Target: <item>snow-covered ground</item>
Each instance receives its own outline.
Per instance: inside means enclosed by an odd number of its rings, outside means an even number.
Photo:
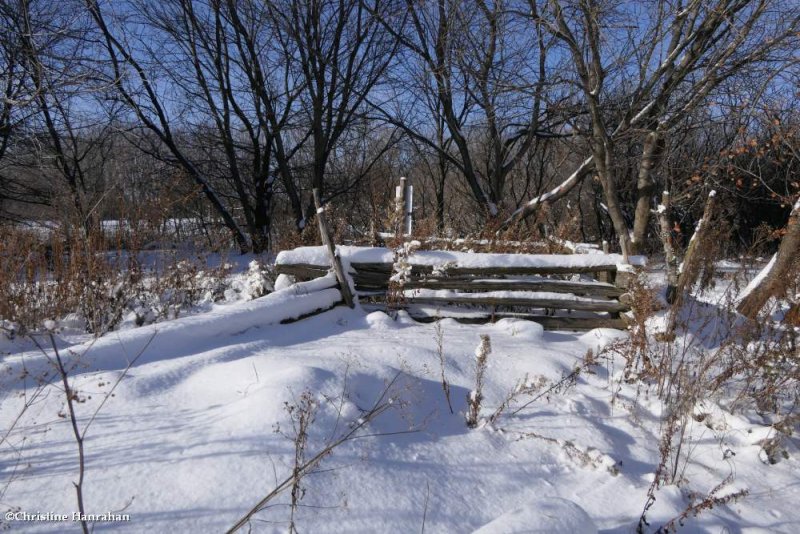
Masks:
[[[292,302],[274,294],[257,300],[215,306],[205,313],[107,335],[95,341],[74,337],[58,339],[81,402],[76,403],[79,427],[84,429],[102,401],[107,400],[86,434],[85,512],[130,514],[127,522],[94,524],[97,530],[140,532],[219,532],[227,529],[291,473],[295,453],[291,422],[285,403],[296,405],[306,390],[320,403],[307,446],[307,459],[359,420],[394,378],[391,409],[365,427],[358,438],[339,447],[302,481],[305,492],[294,518],[299,532],[585,532],[635,532],[657,464],[662,405],[653,392],[620,380],[623,362],[602,358],[582,371],[574,384],[539,397],[521,396],[493,424],[470,430],[465,424],[466,397],[475,386],[475,349],[482,333],[491,337],[482,414],[488,418],[520,381],[540,385],[540,393],[583,364],[588,350],[597,355],[601,347],[626,334],[618,331],[545,332],[535,323],[509,320],[482,326],[465,326],[448,319],[434,325],[341,307],[292,324],[270,324],[283,316]],[[704,495],[732,473],[734,479],[718,496],[747,488],[748,497],[686,519],[687,532],[796,532],[800,523],[800,468],[795,451],[775,466],[764,463],[758,442],[769,435],[769,428],[709,405],[701,422],[691,422],[684,485],[661,487],[647,516],[653,530],[683,512],[694,492]],[[0,439],[13,427],[0,448],[0,508],[4,511],[68,515],[77,510],[73,482],[78,478],[78,455],[63,397],[49,359],[29,346],[4,341],[8,355],[0,363]],[[290,513],[288,491],[250,522],[253,532],[287,532]],[[66,532],[79,530],[77,522],[3,520],[1,526],[25,532]],[[438,345],[443,346],[444,374],[450,385],[451,415],[442,387]],[[47,371],[51,383],[34,399],[37,378]],[[142,354],[107,398],[130,359]]]

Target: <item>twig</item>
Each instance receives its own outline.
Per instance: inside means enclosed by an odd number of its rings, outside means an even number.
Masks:
[[[454,415],[454,412],[450,397],[450,385],[446,378],[445,369],[444,342],[444,333],[440,322],[437,322],[435,327],[437,350],[440,368],[441,382],[442,387],[448,406],[450,413]]]
[[[429,483],[426,479],[426,494],[424,504],[423,516],[421,528],[421,534],[424,534],[429,501],[430,491]]]
[[[89,534],[88,522],[85,519],[85,511],[83,493],[83,484],[85,473],[85,463],[84,436],[80,431],[78,427],[77,418],[74,406],[74,402],[78,395],[70,387],[68,379],[68,372],[64,365],[58,349],[52,332],[47,334],[55,356],[56,367],[62,382],[63,386],[73,434],[78,448],[79,466],[79,474],[77,483],[73,482],[76,490],[76,494],[78,509],[81,516],[80,523],[82,530],[85,534]],[[31,337],[39,349],[47,356],[45,349],[39,343],[35,338]]]
[[[82,431],[79,429],[74,403],[78,398],[77,392],[73,390],[69,383],[69,373],[62,359],[52,332],[48,332],[47,335],[54,354],[55,360],[50,357],[45,349],[33,335],[29,337],[37,347],[51,363],[55,365],[62,383],[66,400],[71,425],[75,441],[78,449],[79,469],[78,481],[72,483],[75,487],[78,508],[80,515],[80,523],[84,534],[89,534],[90,530],[87,523],[84,503],[83,484],[85,477],[85,451],[84,444],[88,430],[119,384],[124,378],[132,367],[150,345],[157,332],[154,332],[145,345],[135,357],[128,360],[128,364],[118,377],[111,388],[106,394],[87,422]],[[93,341],[89,348],[94,345]]]
[[[292,473],[273,489],[242,517],[226,532],[232,534],[248,524],[255,515],[267,507],[269,502],[284,491],[292,487],[296,478],[301,478],[311,471],[326,457],[331,454],[333,450],[345,443],[365,436],[358,435],[359,431],[388,410],[393,406],[391,400],[386,398],[401,374],[397,373],[384,389],[371,408],[352,424],[350,429],[328,444],[314,456],[295,468]],[[376,436],[381,436],[386,434],[372,434]]]
[[[518,408],[514,411],[510,413],[510,417],[518,413],[528,406],[539,400],[540,398],[558,390],[565,385],[570,383],[576,380],[581,371],[581,367],[576,367],[573,371],[530,400]]]

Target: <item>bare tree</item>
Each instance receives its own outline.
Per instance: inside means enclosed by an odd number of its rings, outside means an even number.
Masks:
[[[546,67],[551,38],[543,32],[536,30],[534,46],[530,47],[513,38],[517,15],[502,2],[477,2],[474,7],[457,1],[441,0],[431,5],[406,1],[406,25],[401,28],[384,22],[385,30],[397,36],[403,46],[403,68],[394,76],[399,92],[394,110],[378,106],[378,112],[388,121],[399,126],[420,145],[435,150],[442,163],[447,162],[463,177],[475,202],[491,217],[496,217],[506,201],[507,183],[511,171],[521,163],[537,139],[559,137],[557,131],[560,121],[548,105],[548,96],[556,99],[557,92],[549,84],[550,73]]]
[[[198,144],[193,159],[198,167],[224,189],[219,194],[229,190],[235,206],[241,209],[253,252],[260,252],[269,249],[274,191],[273,152],[277,126],[268,120],[262,97],[269,88],[265,79],[257,85],[248,80],[254,70],[260,72],[261,56],[248,56],[250,48],[241,44],[251,34],[241,35],[249,27],[257,33],[272,35],[268,28],[259,25],[258,14],[252,11],[252,4],[232,7],[224,2],[201,3],[190,0],[168,0],[160,3],[136,2],[146,24],[158,33],[161,42],[174,48],[171,61],[167,62],[154,55],[148,58],[184,97],[183,105],[187,111],[187,126],[193,130],[206,132],[205,136],[190,135],[192,144]],[[198,153],[205,153],[204,160]]]
[[[171,109],[151,77],[151,70],[135,55],[136,48],[129,43],[127,32],[135,29],[120,22],[115,26],[110,25],[98,0],[85,0],[85,4],[101,36],[110,70],[110,78],[115,85],[118,94],[144,128],[152,132],[169,152],[175,161],[199,187],[231,233],[239,248],[244,252],[251,249],[251,243],[211,182],[181,145],[174,130],[174,119],[170,114]],[[153,51],[151,47],[144,45],[145,50]]]
[[[610,2],[589,0],[530,2],[531,19],[560,40],[574,65],[574,82],[579,89],[588,114],[588,127],[584,130],[591,147],[592,163],[605,192],[606,205],[624,255],[640,249],[646,236],[651,208],[657,188],[653,176],[659,160],[664,141],[692,110],[706,103],[716,90],[731,80],[757,76],[761,70],[774,69],[776,63],[788,60],[795,42],[800,15],[797,7],[779,0],[662,1],[645,7],[628,9]],[[641,139],[642,146],[637,183],[637,201],[633,218],[625,215],[618,190],[618,164],[615,147],[623,138]],[[633,232],[628,224],[633,219]]]
[[[267,12],[275,27],[275,35],[288,61],[287,83],[299,89],[299,113],[294,119],[302,134],[301,138],[310,143],[306,151],[296,152],[296,157],[307,155],[306,167],[279,165],[279,171],[284,175],[284,181],[298,183],[303,170],[310,178],[310,190],[319,188],[325,201],[333,195],[326,180],[329,163],[349,130],[366,120],[366,103],[373,90],[382,80],[396,53],[398,43],[391,34],[383,31],[377,22],[377,16],[384,20],[395,18],[394,2],[381,0],[315,0],[310,1],[286,0],[267,3]],[[313,202],[309,196],[304,218],[299,221],[301,228],[314,212]]]
[[[86,61],[85,21],[69,2],[56,4],[34,0],[18,0],[2,4],[0,11],[5,31],[3,42],[4,97],[0,120],[0,158],[12,156],[5,161],[14,170],[2,180],[4,197],[17,203],[51,205],[63,190],[71,205],[71,220],[88,230],[92,202],[90,191],[94,186],[87,175],[87,156],[95,147],[88,130],[97,129],[96,118],[82,106],[97,88],[93,79],[90,63]],[[94,140],[105,139],[102,134]],[[12,145],[16,150],[7,151]]]

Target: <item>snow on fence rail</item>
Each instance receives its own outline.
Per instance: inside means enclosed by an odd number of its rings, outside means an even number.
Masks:
[[[407,311],[417,320],[432,321],[440,317],[451,317],[463,322],[479,322],[506,317],[519,317],[539,322],[547,328],[581,330],[602,327],[622,328],[626,325],[619,314],[630,310],[630,299],[624,288],[611,283],[592,280],[565,280],[563,276],[604,273],[607,280],[614,281],[622,263],[622,256],[615,254],[512,254],[466,253],[446,251],[419,251],[408,257],[412,273],[403,283],[401,294]],[[388,295],[395,258],[393,250],[381,247],[339,246],[338,253],[359,297],[382,300]],[[276,259],[276,272],[306,280],[326,275],[330,269],[329,253],[322,247],[303,247],[281,252]],[[644,266],[644,257],[630,257],[631,265]],[[544,315],[532,313],[532,310],[544,310]]]

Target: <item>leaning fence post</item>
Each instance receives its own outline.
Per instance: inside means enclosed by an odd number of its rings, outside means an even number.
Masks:
[[[321,238],[325,247],[327,248],[335,275],[339,284],[341,294],[346,305],[352,309],[354,306],[354,301],[347,278],[329,232],[324,209],[321,204],[319,190],[318,188],[314,188],[312,193],[315,205]]]

